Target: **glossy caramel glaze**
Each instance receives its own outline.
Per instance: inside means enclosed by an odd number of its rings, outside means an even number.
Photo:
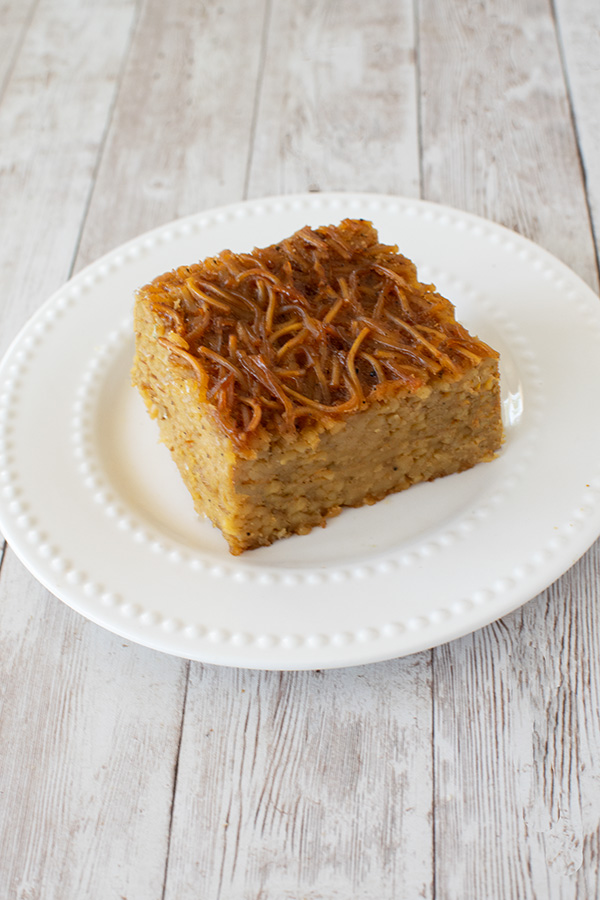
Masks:
[[[456,320],[452,303],[437,293],[434,286],[419,283],[414,263],[398,253],[398,247],[379,244],[377,230],[367,221],[346,219],[338,226],[306,227],[275,245],[243,255],[226,250],[214,258],[164,274],[138,292],[138,301],[148,304],[154,318],[162,324],[157,340],[169,349],[173,361],[192,369],[199,381],[201,399],[210,404],[221,427],[239,445],[258,429],[293,430],[317,419],[343,417],[392,394],[411,393],[438,379],[455,381],[485,358],[496,358],[499,354],[470,334]]]

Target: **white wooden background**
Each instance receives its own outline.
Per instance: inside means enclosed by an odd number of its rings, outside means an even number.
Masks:
[[[44,591],[5,547],[0,570],[0,898],[12,900],[322,900],[487,900],[491,898],[600,898],[600,617],[598,543],[565,576],[520,610],[471,636],[413,657],[355,669],[293,673],[238,671],[190,663],[130,644],[83,619]],[[184,214],[258,195],[314,190],[363,190],[425,197],[488,217],[528,236],[565,261],[597,291],[600,223],[600,0],[81,0],[0,0],[0,352],[34,310],[75,271],[131,236]]]

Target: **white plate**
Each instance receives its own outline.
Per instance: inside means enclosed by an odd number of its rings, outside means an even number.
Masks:
[[[575,562],[600,533],[600,302],[590,289],[558,260],[516,234],[467,214],[428,203],[385,196],[342,194],[311,194],[253,201],[203,213],[158,229],[119,248],[77,275],[42,306],[13,344],[0,367],[0,525],[18,557],[47,588],[81,614],[128,639],[170,653],[217,664],[276,669],[339,667],[396,657],[440,644],[491,622],[534,596]],[[233,559],[218,531],[197,518],[176,470],[128,377],[133,349],[131,322],[133,289],[166,270],[227,248],[242,251],[273,242],[304,225],[336,222],[345,216],[371,218],[385,242],[398,243],[402,252],[417,262],[422,280],[431,280],[456,303],[458,319],[500,351],[506,442],[500,457],[468,472],[416,487],[367,508],[346,511],[321,529]]]

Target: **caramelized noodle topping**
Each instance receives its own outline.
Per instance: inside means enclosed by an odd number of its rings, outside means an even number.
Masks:
[[[368,221],[346,219],[339,226],[305,227],[283,242],[245,255],[229,252],[160,276],[138,293],[166,329],[158,341],[169,350],[171,360],[192,370],[222,429],[239,445],[258,429],[291,430],[324,417],[333,418],[359,410],[365,403],[402,392],[414,391],[438,377],[458,378],[484,358],[498,355],[455,321],[453,304],[437,293],[433,285],[420,284],[414,264],[398,253],[398,247],[379,244],[377,232]]]

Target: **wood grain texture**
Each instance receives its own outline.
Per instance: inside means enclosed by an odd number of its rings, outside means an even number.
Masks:
[[[29,576],[8,550],[0,583],[0,896],[9,900],[67,900],[114,897],[141,900],[161,897],[167,851],[173,785],[187,666],[166,656],[137,647],[94,626],[59,603]]]
[[[597,5],[583,0],[554,0],[562,57],[585,179],[587,195],[593,222],[596,242],[597,258],[600,258],[600,156],[598,152],[600,145],[600,107],[598,100],[600,93],[600,17]]]
[[[16,4],[10,0],[4,0],[0,5],[0,21],[3,25],[0,29],[0,102],[14,65],[24,41],[38,0]]]
[[[590,587],[598,582],[598,546],[577,565],[536,600],[502,621],[470,637],[435,651],[436,710],[436,853],[446,897],[594,898],[600,895],[598,869],[600,838],[600,768],[596,754],[600,739],[599,686],[600,635],[597,620],[598,590]]]
[[[596,900],[600,895],[600,544],[543,594],[495,625],[432,652],[363,668],[311,673],[246,672],[187,663],[129,644],[86,621],[42,590],[8,549],[0,563],[0,898],[11,900],[367,900],[506,900]],[[335,0],[193,2],[189,0],[0,0],[0,176],[3,240],[0,244],[0,353],[28,315],[73,271],[135,234],[186,213],[249,196],[308,190],[372,190],[424,196],[502,221],[544,245],[598,287],[590,214],[598,233],[598,0],[462,0],[384,0],[376,5]]]
[[[597,626],[589,627],[598,601],[596,549],[552,588],[515,614],[467,638],[434,650],[436,892],[445,898],[574,898],[599,896],[595,874],[600,808],[596,790],[600,769],[588,754],[598,737],[598,705],[589,681],[589,658],[598,659]],[[424,1],[421,5],[420,32],[423,95],[424,191],[432,200],[450,196],[454,204],[492,218],[528,235],[571,265],[594,287],[598,282],[585,191],[553,21],[546,3],[528,2],[518,7],[501,1],[465,7]],[[444,78],[450,88],[443,96],[437,86]],[[581,778],[591,781],[584,801]],[[484,59],[496,77],[485,77]],[[591,742],[581,737],[586,727],[591,730]]]
[[[132,237],[175,218],[204,209],[242,199],[249,149],[256,84],[259,69],[265,0],[214,0],[199,5],[195,0],[174,0],[163,4],[155,1],[143,4],[113,116],[77,260],[77,268]]]
[[[409,659],[350,670],[306,673],[223,672],[196,664],[192,665],[181,749],[166,893],[167,900],[202,896],[222,900],[288,900],[292,898],[354,900],[431,897],[432,835],[431,827],[430,654],[419,654]]]
[[[0,572],[0,897],[21,900],[121,897],[161,897],[165,869],[173,785],[186,676],[186,664],[127,644],[77,616],[43,590],[7,550]],[[0,109],[0,183],[5,224],[0,252],[0,277],[3,285],[1,342],[3,349],[30,313],[65,280],[71,269],[134,20],[135,5],[124,0],[91,4],[70,0],[39,0],[14,63]]]
[[[586,200],[555,28],[548,0],[525,0],[521,4],[506,0],[470,4],[447,3],[442,0],[419,0],[424,197],[488,217],[536,241],[573,268],[593,287],[598,286]]]
[[[39,0],[5,90],[0,109],[0,192],[2,197],[3,239],[0,245],[0,281],[3,291],[3,327],[0,333],[0,354],[34,310],[68,278],[83,218],[95,175],[95,169],[134,12],[133,2],[102,0],[92,5],[78,0]]]
[[[249,173],[248,195],[255,196],[313,190],[371,191],[419,195],[419,156],[417,121],[417,93],[412,0],[366,4],[357,0],[351,2],[303,0],[295,3],[272,3],[268,25],[265,60],[259,90],[251,169]]]

